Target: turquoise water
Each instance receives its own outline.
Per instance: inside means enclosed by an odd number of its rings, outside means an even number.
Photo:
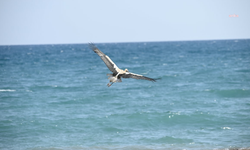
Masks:
[[[12,150],[39,150],[60,149],[64,150],[75,149],[134,149],[138,150],[151,149],[211,149],[250,148],[250,40],[223,40],[219,41],[158,42],[136,43],[117,43],[95,44],[122,69],[128,68],[130,72],[144,75],[153,78],[162,78],[156,82],[131,79],[122,79],[123,83],[115,83],[111,87],[107,87],[108,80],[106,74],[110,72],[100,58],[86,44],[56,45],[4,46],[0,46],[0,149]]]

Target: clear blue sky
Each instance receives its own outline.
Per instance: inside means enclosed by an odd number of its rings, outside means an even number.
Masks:
[[[160,41],[200,40],[229,39],[250,39],[250,0],[175,0],[171,1],[165,0],[88,0],[0,0],[0,45],[40,44],[86,43],[91,42],[99,43],[112,42],[137,42]],[[228,17],[235,14],[239,17]]]

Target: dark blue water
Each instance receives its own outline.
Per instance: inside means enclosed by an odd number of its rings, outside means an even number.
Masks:
[[[22,149],[37,150],[60,149],[134,149],[138,150],[147,149],[211,149],[250,148],[250,40],[222,40],[218,41],[159,42],[137,43],[119,43],[95,44],[98,48],[106,54],[122,69],[128,68],[131,72],[154,78],[162,78],[155,83],[144,80],[122,79],[122,83],[115,83],[111,87],[107,87],[108,80],[106,74],[110,72],[98,55],[88,48],[88,44],[68,45],[41,45],[19,46],[0,46],[0,149]]]

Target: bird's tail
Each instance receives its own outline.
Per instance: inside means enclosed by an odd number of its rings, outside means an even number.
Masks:
[[[114,76],[112,75],[114,74],[107,74],[107,75],[109,78]]]

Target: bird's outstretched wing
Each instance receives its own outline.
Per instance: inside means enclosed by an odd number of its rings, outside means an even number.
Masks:
[[[106,55],[97,48],[93,43],[89,43],[89,47],[96,53],[99,55],[109,69],[110,71],[117,74],[119,69],[113,61]]]
[[[125,78],[129,78],[140,79],[147,80],[151,81],[156,82],[156,79],[151,78],[143,76],[143,75],[136,74],[128,72],[126,72],[126,73],[121,75],[121,77]]]

